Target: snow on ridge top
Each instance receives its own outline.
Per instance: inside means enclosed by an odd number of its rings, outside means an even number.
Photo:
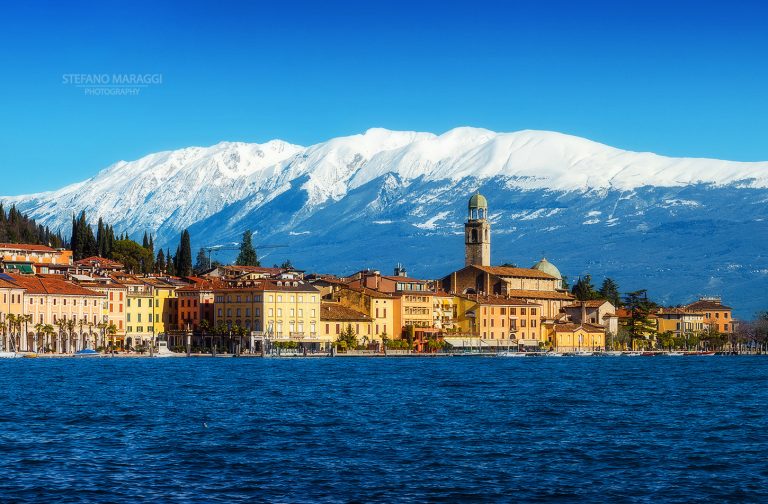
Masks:
[[[350,182],[350,187],[358,187],[387,173],[394,172],[404,179],[414,179],[422,176],[429,180],[457,180],[467,177],[488,178],[499,176],[510,178],[508,185],[525,189],[581,190],[613,188],[628,190],[643,186],[671,187],[698,183],[722,185],[745,181],[752,187],[768,187],[768,163],[744,163],[708,159],[663,157],[654,154],[625,151],[579,137],[550,131],[525,130],[509,133],[497,133],[477,128],[456,128],[438,136],[422,138],[400,149],[380,153],[357,172]]]

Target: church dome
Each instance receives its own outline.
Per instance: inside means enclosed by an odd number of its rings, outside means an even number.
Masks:
[[[531,268],[550,275],[562,281],[562,276],[560,272],[556,266],[549,262],[546,258],[543,258],[538,262]]]
[[[488,209],[488,204],[486,198],[478,192],[473,195],[470,199],[468,205],[468,209]]]

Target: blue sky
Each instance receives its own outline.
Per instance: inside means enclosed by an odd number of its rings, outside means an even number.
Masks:
[[[575,2],[546,1],[496,2],[460,2],[236,2],[80,2],[17,2],[5,4],[0,21],[0,171],[26,176],[4,177],[0,194],[11,195],[52,189],[89,177],[118,159],[134,159],[151,152],[229,140],[260,142],[278,138],[305,145],[375,127],[441,132],[466,124],[500,131],[547,129],[578,135],[623,148],[680,156],[700,156],[749,161],[768,159],[768,9],[758,2],[647,1]],[[162,74],[163,83],[142,89],[138,96],[86,96],[81,89],[63,82],[63,74]]]

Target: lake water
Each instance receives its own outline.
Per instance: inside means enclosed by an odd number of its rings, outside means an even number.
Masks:
[[[567,358],[205,359],[23,359],[0,361],[0,502],[230,502],[245,501],[312,502],[431,501],[621,502],[768,501],[768,358],[750,357]]]

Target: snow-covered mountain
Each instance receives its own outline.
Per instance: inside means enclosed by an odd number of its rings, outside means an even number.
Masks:
[[[477,128],[457,128],[441,135],[380,129],[304,147],[277,140],[262,144],[227,143],[152,154],[132,162],[119,161],[88,180],[48,193],[0,198],[19,207],[43,224],[68,231],[72,213],[85,210],[91,219],[101,218],[138,237],[146,230],[156,234],[156,242],[174,247],[180,230],[189,227],[195,246],[237,241],[244,228],[256,231],[257,243],[290,245],[288,249],[265,249],[267,263],[289,258],[306,268],[343,273],[362,267],[388,269],[396,262],[405,262],[416,276],[439,276],[463,264],[462,227],[469,195],[478,189],[488,197],[493,225],[492,254],[495,262],[532,263],[545,254],[572,278],[589,271],[598,280],[606,274],[616,278],[625,290],[648,287],[652,295],[665,302],[682,303],[699,294],[721,294],[745,316],[758,309],[768,309],[768,258],[764,250],[768,237],[768,162],[746,163],[706,159],[676,158],[620,150],[577,137],[542,131],[499,133]]]

